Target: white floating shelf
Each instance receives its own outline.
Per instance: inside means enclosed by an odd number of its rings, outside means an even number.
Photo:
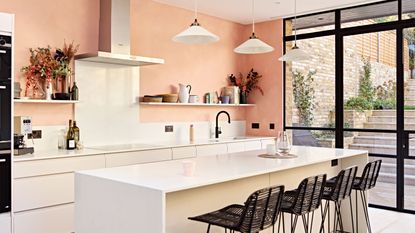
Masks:
[[[196,103],[167,103],[161,102],[163,103],[157,102],[140,102],[140,105],[162,106],[194,106],[213,107],[253,107],[257,105],[255,104],[214,104]]]
[[[46,100],[28,99],[14,99],[13,102],[16,103],[36,103],[53,104],[72,104],[79,103],[79,101],[69,100]]]

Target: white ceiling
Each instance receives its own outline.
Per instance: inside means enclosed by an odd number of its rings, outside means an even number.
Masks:
[[[248,24],[252,22],[251,10],[252,2],[251,0],[198,0],[198,6],[199,12],[209,15],[244,24]],[[261,22],[294,15],[294,0],[255,0],[255,17],[256,21]],[[323,11],[321,10],[326,10],[339,8],[367,3],[381,1],[379,0],[297,0],[297,10],[298,14],[302,14]],[[154,1],[190,10],[194,10],[194,0],[154,0]]]

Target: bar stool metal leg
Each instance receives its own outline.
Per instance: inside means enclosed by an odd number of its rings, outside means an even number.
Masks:
[[[291,214],[291,233],[295,233],[296,225],[297,225],[298,215],[295,215],[294,218],[294,223],[293,220],[293,214]]]
[[[329,201],[326,200],[324,207],[323,206],[322,204],[321,207],[321,211],[322,221],[320,227],[320,231],[319,231],[320,233],[323,232],[323,233],[325,232],[324,225],[327,214],[328,216],[328,230],[330,233],[330,223],[329,206]]]
[[[351,215],[352,233],[355,233],[354,220],[353,215],[352,200],[351,196],[349,196],[350,211]]]
[[[364,211],[366,222],[368,228],[368,232],[371,233],[372,233],[370,221],[368,210],[368,205],[365,193],[363,192],[365,191],[360,191],[360,196],[361,196],[364,207],[363,209]]]
[[[335,202],[335,207],[337,214],[336,213],[337,218],[335,220],[338,224],[340,228],[340,231],[343,232],[344,232],[343,224],[342,219],[340,208],[341,204],[341,201],[337,201],[339,202]],[[337,231],[337,228],[334,230]]]
[[[356,210],[355,208],[356,216],[356,232],[359,232],[358,215],[359,210],[358,205],[358,192],[356,189],[355,194],[355,206]]]

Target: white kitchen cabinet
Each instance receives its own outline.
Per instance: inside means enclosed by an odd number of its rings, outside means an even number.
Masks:
[[[233,143],[227,143],[227,149],[228,153],[232,153],[241,152],[245,151],[245,146],[244,142],[235,142]]]
[[[206,145],[196,146],[197,154],[197,156],[205,156],[222,154],[226,154],[227,152],[227,146],[224,142],[223,144],[218,144]]]
[[[3,233],[11,233],[11,218],[10,213],[2,213],[4,214],[0,214],[0,232]]]
[[[13,208],[14,214],[14,233],[68,233],[73,232],[73,222],[74,180],[74,171],[105,168],[105,155],[88,155],[79,157],[59,158],[14,162]]]
[[[13,20],[14,16],[11,14],[4,13],[0,13],[0,32],[5,32],[12,33],[13,31]]]
[[[262,149],[262,145],[260,140],[257,140],[253,141],[248,141],[244,142],[245,147],[245,151],[257,150],[261,150]]]
[[[194,146],[188,146],[186,147],[182,147],[172,148],[172,158],[175,159],[180,159],[196,157],[196,147]]]
[[[74,232],[74,204],[68,204],[64,205],[61,205],[45,208],[38,209],[16,213],[14,215],[14,233],[69,233]]]
[[[13,200],[14,212],[18,212],[38,208],[66,203],[70,203],[74,201],[74,173],[64,173],[63,174],[59,174],[35,177],[16,179],[14,181],[14,196]]]
[[[105,155],[88,155],[88,156],[65,158],[49,159],[29,161],[19,161],[14,163],[14,178],[18,178],[44,175],[62,173],[72,172],[80,170],[85,170],[103,168],[105,167]]]
[[[261,140],[262,148],[262,149],[266,149],[266,146],[269,144],[274,144],[275,146],[275,139],[263,139]]]
[[[127,152],[110,154],[106,154],[106,167],[111,167],[131,165],[135,164],[155,162],[168,160],[172,160],[172,151],[169,147],[169,149],[162,149],[142,151]]]

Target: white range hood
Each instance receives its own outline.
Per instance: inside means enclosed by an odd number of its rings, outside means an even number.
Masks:
[[[106,52],[99,51],[95,53],[89,53],[77,55],[75,57],[76,60],[87,61],[91,62],[104,63],[131,66],[144,66],[149,65],[164,64],[164,59],[138,56],[129,55],[125,54],[118,54]]]
[[[153,58],[131,55],[130,52],[130,0],[100,0],[99,38],[99,47],[98,51],[92,51],[88,53],[77,55],[75,56],[75,60],[122,65],[131,66],[141,66],[159,64],[164,64],[164,59],[157,58]]]

